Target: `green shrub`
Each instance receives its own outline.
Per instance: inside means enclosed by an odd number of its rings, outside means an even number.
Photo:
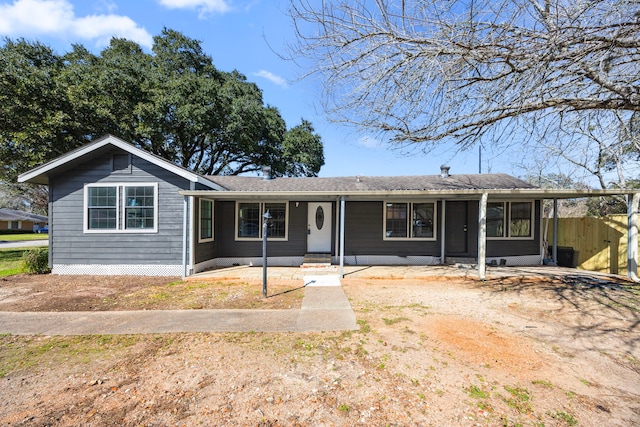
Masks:
[[[44,274],[49,272],[48,259],[48,248],[36,248],[25,251],[22,258],[23,262],[24,268],[28,273],[35,274]]]

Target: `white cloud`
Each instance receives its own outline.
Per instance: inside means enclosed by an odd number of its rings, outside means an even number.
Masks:
[[[13,4],[0,4],[0,34],[8,36],[16,36],[28,38],[42,35],[54,37],[93,40],[99,45],[107,45],[112,36],[130,39],[145,47],[152,47],[152,37],[144,28],[139,26],[130,18],[126,16],[111,14],[90,15],[85,17],[77,17],[73,9],[73,5],[66,0],[14,0]]]
[[[199,11],[201,17],[208,13],[224,13],[230,11],[231,7],[227,4],[226,0],[159,0],[159,3],[164,6],[171,9],[195,9]]]
[[[18,0],[11,4],[0,5],[0,33],[7,35],[30,33],[46,34],[63,32],[66,24],[74,19],[73,6],[65,0]]]
[[[358,139],[358,145],[362,146],[369,149],[376,149],[381,147],[382,143],[378,140],[370,136],[366,135]]]
[[[262,77],[281,87],[286,88],[288,87],[287,81],[283,78],[268,71],[264,70],[260,70],[259,72],[255,73],[254,72],[254,76]]]
[[[111,13],[118,9],[118,6],[113,1],[109,0],[102,0],[96,4],[96,10],[105,10],[110,13]]]
[[[133,20],[128,17],[119,15],[91,15],[81,18],[77,18],[71,23],[73,31],[77,35],[81,35],[86,38],[95,39],[99,45],[107,45],[112,37],[117,37],[124,38],[135,41],[141,45],[147,47],[152,47],[153,37],[143,28],[138,26]]]

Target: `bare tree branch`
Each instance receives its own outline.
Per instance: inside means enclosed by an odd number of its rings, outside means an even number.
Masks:
[[[640,111],[640,4],[634,0],[505,0],[443,1],[341,0],[317,3],[306,0],[292,0],[290,12],[299,38],[289,49],[292,57],[311,61],[308,75],[317,74],[323,81],[323,104],[332,120],[355,124],[365,129],[382,133],[392,142],[429,144],[451,142],[466,146],[482,141],[499,144],[498,135],[512,135],[530,127],[532,123],[543,123],[551,128],[546,131],[547,137],[558,138],[567,132],[552,121],[561,114],[581,116],[588,111],[590,117],[612,111],[633,113]]]

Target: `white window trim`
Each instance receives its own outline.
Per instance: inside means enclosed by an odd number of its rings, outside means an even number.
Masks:
[[[8,230],[18,230],[22,229],[22,221],[18,220],[18,221],[13,220],[9,220],[8,223]],[[16,223],[17,227],[18,228],[13,228],[11,224]]]
[[[215,201],[211,199],[204,198],[200,198],[198,204],[198,243],[202,243],[211,242],[215,240],[214,224],[214,217],[215,213],[214,211],[215,205]],[[202,222],[202,201],[211,202],[211,237],[202,239],[202,231],[201,229],[202,225],[201,220]]]
[[[268,204],[280,203],[285,205],[285,237],[268,237],[267,241],[288,241],[289,221],[289,202],[280,200],[268,201],[242,200],[236,200],[235,205],[234,237],[236,241],[262,241],[263,223],[262,215],[265,213],[265,205]],[[261,213],[259,223],[259,237],[239,237],[238,234],[239,212],[239,203],[255,203],[259,204],[259,209]]]
[[[437,202],[428,200],[424,201],[409,201],[403,200],[393,201],[387,200],[383,202],[383,224],[382,228],[383,240],[388,241],[437,241]],[[407,227],[408,237],[387,237],[386,233],[387,211],[386,207],[388,203],[402,203],[407,204],[409,209],[407,217]],[[410,220],[412,222],[413,204],[429,203],[433,205],[433,237],[412,237],[411,234],[412,230],[410,226]]]
[[[530,240],[534,240],[535,231],[534,224],[535,211],[536,207],[535,201],[529,200],[490,200],[489,203],[503,203],[503,211],[505,212],[503,231],[506,234],[501,237],[486,237],[487,240],[507,240],[514,241],[519,240],[523,241]],[[510,236],[511,229],[510,225],[511,219],[511,203],[529,203],[531,206],[530,225],[531,223],[531,236],[515,237]]]
[[[103,183],[97,183],[85,184],[84,188],[83,207],[83,232],[86,234],[149,234],[158,232],[158,219],[159,215],[158,208],[158,182],[105,182]],[[120,217],[126,209],[123,209],[126,199],[126,192],[123,188],[136,186],[154,187],[154,227],[141,229],[127,229],[124,225],[124,219]],[[92,187],[116,187],[117,191],[117,198],[118,202],[116,206],[116,213],[117,223],[115,229],[89,229],[88,224],[88,189]]]

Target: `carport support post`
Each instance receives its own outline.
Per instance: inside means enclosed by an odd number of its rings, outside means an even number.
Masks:
[[[486,280],[486,236],[487,232],[486,227],[486,217],[487,207],[488,193],[483,193],[480,200],[479,207],[479,216],[478,239],[478,275],[481,280]]]
[[[446,241],[445,237],[446,227],[446,200],[442,198],[441,207],[441,218],[440,222],[441,228],[440,232],[441,238],[441,248],[440,263],[444,265],[446,261]]]
[[[339,251],[340,265],[340,278],[344,278],[344,259],[345,237],[345,231],[344,227],[345,221],[345,197],[341,195],[340,204],[340,247]]]
[[[640,281],[637,274],[638,272],[638,210],[640,199],[640,194],[638,193],[628,194],[627,202],[628,206],[628,251],[627,274],[629,278],[636,282]]]
[[[558,260],[557,256],[558,236],[558,200],[554,198],[553,203],[553,235],[552,258],[555,265],[557,265]]]
[[[262,229],[263,237],[262,247],[263,255],[262,253],[263,273],[263,297],[266,298],[267,296],[267,243],[269,221],[272,217],[268,209],[263,216],[263,225]]]

